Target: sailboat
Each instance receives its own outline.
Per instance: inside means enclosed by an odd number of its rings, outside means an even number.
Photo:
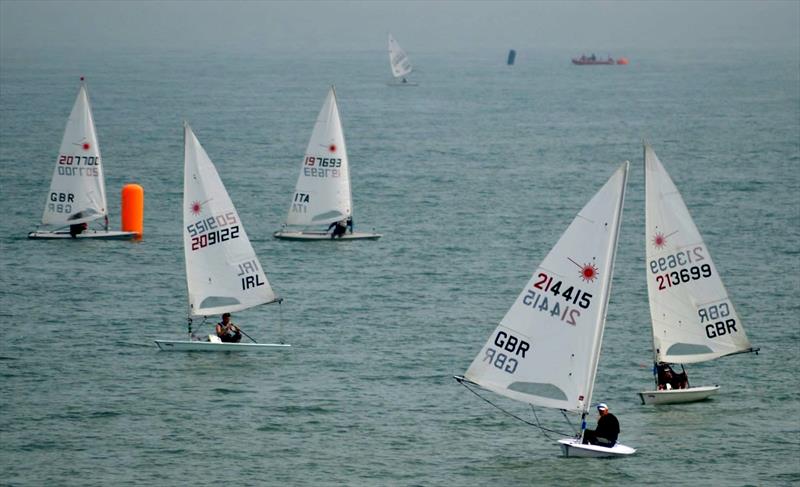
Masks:
[[[656,389],[638,393],[643,404],[666,404],[692,402],[705,399],[717,393],[720,386],[690,387],[685,369],[679,373],[672,369],[671,364],[685,364],[702,362],[737,353],[755,352],[716,269],[709,252],[679,192],[650,145],[644,143],[644,160],[646,179],[646,270],[654,349],[654,374]]]
[[[629,164],[625,161],[579,213],[543,261],[463,376],[456,376],[457,380],[468,387],[473,384],[493,392],[524,403],[581,414],[581,430],[576,437],[558,440],[564,456],[606,457],[625,456],[635,453],[636,449],[617,443],[610,447],[582,444],[586,423],[585,418],[590,407],[600,353],[609,297]]]
[[[99,146],[85,80],[82,76],[80,88],[66,125],[39,229],[28,234],[29,239],[67,239],[71,238],[116,239],[132,239],[138,237],[136,232],[109,230],[105,186]],[[89,228],[89,223],[100,223],[100,228]]]
[[[388,46],[390,65],[393,78],[393,82],[389,85],[396,86],[415,86],[418,84],[409,81],[408,76],[413,69],[409,59],[405,51],[400,46],[390,32],[388,36]]]
[[[291,346],[283,343],[256,343],[254,339],[247,343],[221,343],[215,335],[210,335],[207,340],[197,339],[192,332],[193,317],[233,313],[264,304],[279,302],[253,249],[240,218],[212,162],[196,137],[189,125],[184,123],[184,168],[183,237],[189,304],[188,328],[189,340],[155,340],[159,349],[173,351],[235,351],[260,350]]]
[[[286,220],[281,230],[274,233],[275,238],[290,240],[328,240],[332,237],[327,231],[328,227],[338,222],[352,221],[353,214],[349,166],[343,131],[334,87],[332,86],[318,116],[308,144]],[[355,232],[351,224],[348,231],[336,239],[339,240],[378,239],[380,234],[369,232]]]

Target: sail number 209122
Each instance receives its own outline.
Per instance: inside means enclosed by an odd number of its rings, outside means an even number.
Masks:
[[[530,350],[530,345],[527,341],[501,330],[496,333],[493,343],[498,349],[491,347],[487,347],[483,361],[488,362],[495,367],[506,372],[513,374],[516,370],[518,363],[517,357],[525,358],[525,352]]]
[[[234,212],[228,212],[226,213],[200,219],[186,227],[191,239],[191,250],[195,251],[208,246],[234,239],[239,237],[240,229],[238,224],[238,220]]]

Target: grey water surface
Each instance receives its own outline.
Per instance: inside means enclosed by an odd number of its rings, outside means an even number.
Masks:
[[[341,53],[53,50],[5,52],[0,67],[0,302],[4,319],[0,358],[0,483],[12,485],[685,485],[790,485],[800,483],[800,325],[800,258],[800,69],[797,51],[645,50],[626,52],[630,66],[572,67],[568,50],[521,51],[516,67],[505,66],[505,50],[414,53],[416,87],[388,87],[389,67],[384,50]],[[639,450],[634,457],[612,460],[563,459],[556,438],[502,414],[456,383],[538,265],[578,211],[624,159],[632,164],[594,401],[606,401],[622,423],[621,441]],[[651,343],[645,278],[642,138],[650,142],[684,196],[759,355],[743,354],[687,368],[693,385],[721,384],[719,396],[707,402],[654,408],[641,406],[636,393],[651,385]],[[248,354],[159,353],[152,339],[184,337],[187,303],[181,234],[183,119],[189,122],[219,171],[272,284],[285,303],[238,312],[233,319],[258,340],[292,343],[292,349]],[[119,226],[119,196],[122,185],[135,181],[145,188],[145,234],[142,242],[26,240],[40,219],[64,127],[82,75],[87,77],[105,170],[112,226]],[[335,83],[350,157],[356,228],[384,233],[379,241],[302,243],[273,240],[286,214],[308,138],[329,85]],[[536,408],[536,418],[549,429],[573,432],[558,412]],[[530,408],[487,392],[486,398],[534,423]]]

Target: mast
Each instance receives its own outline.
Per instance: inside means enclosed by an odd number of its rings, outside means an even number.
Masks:
[[[652,368],[653,378],[656,389],[658,388],[658,359],[655,341],[655,332],[652,323],[650,326],[653,357],[653,364]],[[647,145],[647,141],[642,138],[643,160],[643,168],[646,175],[647,164],[646,159]],[[645,234],[644,236],[645,250],[648,244],[647,225],[645,225]],[[647,185],[645,180],[645,190],[647,193]],[[647,199],[645,196],[645,206],[647,206]],[[647,278],[647,269],[645,265],[645,272]],[[646,213],[646,219],[647,217],[647,211]],[[648,297],[649,299],[649,292]]]
[[[346,184],[347,200],[347,211],[349,211],[349,217],[352,217],[354,212],[353,210],[351,182],[349,164],[349,156],[347,155],[346,144],[343,125],[340,112],[338,106],[338,98],[335,89],[335,85],[331,84],[331,89],[333,93],[333,100],[336,118],[338,120],[339,128],[339,132],[341,136],[342,142],[343,158],[346,162],[344,169],[344,176]]]
[[[187,305],[187,323],[189,339],[191,341],[192,331],[192,303],[190,298],[191,294],[191,290],[189,286],[189,263],[188,259],[184,258],[185,268],[185,281],[187,288],[187,298],[189,299]],[[185,174],[187,170],[186,151],[186,138],[187,131],[191,129],[187,121],[183,121],[184,130],[183,135],[184,159],[184,179],[186,178]],[[184,194],[182,199],[184,207],[186,204],[186,188],[184,182]],[[185,215],[182,219],[182,223],[184,227],[186,226]],[[184,254],[185,252],[186,242],[184,238]]]
[[[98,186],[101,194],[100,195],[102,206],[102,215],[107,218],[108,212],[106,195],[104,171],[104,163],[100,149],[99,140],[96,127],[94,120],[93,112],[87,84],[84,76],[80,76],[82,88],[86,97],[89,125],[94,134],[97,153],[97,157],[100,162],[98,166],[99,176]],[[106,223],[106,231],[107,229],[107,221]]]
[[[612,280],[615,262],[619,231],[621,226],[622,214],[629,167],[629,162],[625,160],[621,188],[614,216],[612,241],[607,250],[606,261],[610,263],[608,270],[603,278],[605,291],[598,314],[599,325],[596,328],[594,337],[592,350],[593,356],[587,383],[587,398],[584,404],[582,415],[582,425],[581,436],[585,428],[585,417],[590,406],[596,376],[607,312],[608,303],[610,298]]]

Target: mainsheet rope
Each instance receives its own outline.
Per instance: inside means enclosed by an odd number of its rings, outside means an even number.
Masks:
[[[564,436],[570,436],[570,434],[546,428],[540,425],[532,404],[531,408],[534,413],[537,423],[533,423],[518,416],[492,402],[481,395],[466,384],[465,380],[458,381],[466,388],[475,395],[492,406],[509,416],[531,426],[538,428],[544,432],[548,432],[558,434]],[[552,439],[545,434],[545,438]]]

